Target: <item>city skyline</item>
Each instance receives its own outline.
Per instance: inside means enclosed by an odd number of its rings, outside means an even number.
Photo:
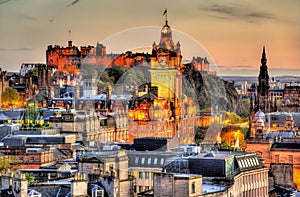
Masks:
[[[209,61],[218,66],[221,75],[256,75],[259,69],[262,46],[266,45],[266,50],[270,75],[300,75],[299,62],[300,15],[297,11],[300,5],[297,1],[282,2],[278,1],[263,1],[245,1],[241,2],[229,1],[210,1],[200,2],[192,0],[188,4],[183,1],[148,1],[140,1],[130,0],[125,3],[121,1],[71,1],[45,1],[41,2],[33,0],[24,2],[16,0],[1,0],[0,5],[0,64],[2,68],[11,71],[17,71],[22,63],[45,62],[45,52],[48,45],[59,45],[66,46],[68,40],[72,40],[76,46],[96,45],[97,42],[103,42],[107,47],[108,53],[120,53],[125,51],[117,51],[117,42],[113,43],[111,38],[123,32],[150,27],[160,28],[164,23],[163,11],[167,8],[169,24],[175,33],[173,42],[177,42],[176,38],[177,32],[179,38],[183,35],[201,45],[202,51],[184,52],[193,47],[186,41],[179,40],[183,48],[184,59],[189,60],[195,55],[205,57],[204,50],[211,57]],[[153,41],[158,41],[159,34],[146,31],[144,42],[140,47],[151,46]],[[133,35],[129,35],[127,40],[139,40]],[[124,46],[127,42],[119,43]],[[135,48],[127,48],[131,50]]]

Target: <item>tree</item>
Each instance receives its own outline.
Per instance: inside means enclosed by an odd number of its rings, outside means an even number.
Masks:
[[[29,183],[33,182],[35,177],[26,172],[25,174],[25,178]]]
[[[0,158],[0,173],[4,174],[5,173],[12,169],[16,168],[17,167],[21,167],[21,165],[22,163],[17,159],[13,157],[3,156],[1,157]]]
[[[226,115],[224,123],[227,124],[237,124],[242,122],[242,118],[240,116],[233,112],[226,112]]]
[[[20,98],[19,94],[16,89],[9,87],[7,88],[6,88],[4,92],[3,92],[1,97],[2,101],[2,103],[12,103],[17,102]]]

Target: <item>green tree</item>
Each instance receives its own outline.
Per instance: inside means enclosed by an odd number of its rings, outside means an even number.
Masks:
[[[16,89],[9,87],[7,88],[6,88],[2,94],[1,99],[2,99],[2,103],[13,103],[17,102],[20,98],[19,94]]]
[[[34,181],[34,176],[33,176],[26,172],[25,175],[25,179],[30,183]]]
[[[17,159],[13,157],[14,158],[11,158],[7,156],[2,156],[4,157],[0,157],[0,173],[2,173],[2,174],[7,172],[11,169],[16,168],[14,167],[19,167],[21,166],[21,162]]]
[[[242,122],[243,121],[241,117],[235,113],[233,112],[226,112],[225,123],[226,124],[237,124]]]

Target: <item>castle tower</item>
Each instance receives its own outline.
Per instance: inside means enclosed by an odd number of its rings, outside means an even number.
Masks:
[[[260,72],[258,80],[259,82],[257,89],[258,101],[258,105],[257,103],[258,110],[260,109],[265,112],[270,112],[270,94],[269,77],[267,63],[266,55],[265,51],[265,47],[263,47],[263,49],[261,61]]]

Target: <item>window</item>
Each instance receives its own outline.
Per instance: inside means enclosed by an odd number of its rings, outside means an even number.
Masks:
[[[195,183],[194,181],[191,185],[191,192],[193,193],[197,192],[195,190]]]
[[[136,157],[135,160],[135,164],[138,164],[139,157]]]
[[[155,158],[154,159],[154,164],[157,165],[157,160],[159,159]]]
[[[148,158],[148,165],[152,164],[151,163],[151,158]]]
[[[144,164],[145,160],[145,158],[142,158],[141,160],[141,164]]]
[[[139,192],[143,192],[143,186],[139,186]]]
[[[289,163],[293,163],[293,155],[289,155]]]
[[[276,154],[275,157],[275,163],[279,163],[279,154]]]
[[[145,186],[145,191],[148,191],[149,190],[149,186]]]
[[[164,163],[164,158],[161,158],[160,164],[163,165]]]
[[[150,177],[150,172],[145,172],[145,179],[149,179]]]
[[[143,177],[143,172],[139,172],[139,179],[142,179]]]

